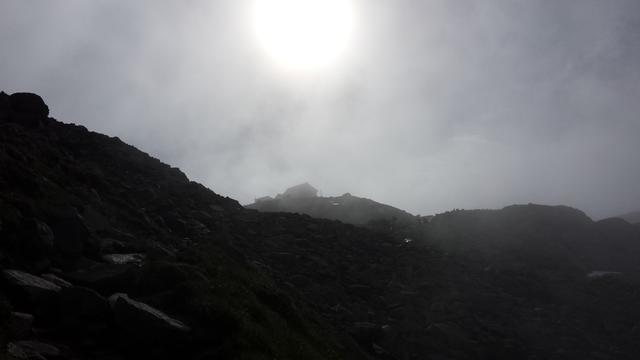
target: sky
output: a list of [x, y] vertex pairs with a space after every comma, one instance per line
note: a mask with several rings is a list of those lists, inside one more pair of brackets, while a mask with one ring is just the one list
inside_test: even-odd
[[185, 1], [67, 0], [63, 1], [3, 0], [0, 4], [0, 89], [8, 93], [26, 91], [41, 94], [58, 120], [83, 125], [92, 130], [117, 137], [182, 170], [192, 179], [245, 204], [257, 197], [276, 194], [293, 185], [308, 181], [329, 197], [348, 192], [424, 215], [460, 208], [497, 208], [516, 203], [566, 204], [581, 209], [596, 219], [640, 209], [640, 2], [636, 0], [352, 0], [353, 28], [346, 49], [334, 63], [317, 69], [291, 69], [275, 62], [260, 43], [253, 21], [254, 0], [191, 0]]

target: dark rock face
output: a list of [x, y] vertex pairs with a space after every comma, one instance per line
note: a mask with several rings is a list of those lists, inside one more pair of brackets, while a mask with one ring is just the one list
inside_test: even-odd
[[9, 98], [11, 108], [14, 112], [32, 114], [36, 116], [44, 118], [48, 117], [49, 113], [49, 109], [41, 97], [35, 94], [31, 93], [13, 93]]
[[0, 95], [0, 121], [13, 121], [31, 127], [36, 127], [42, 124], [47, 118], [49, 114], [49, 109], [41, 97], [35, 94], [29, 93], [15, 93], [9, 96], [3, 92]]

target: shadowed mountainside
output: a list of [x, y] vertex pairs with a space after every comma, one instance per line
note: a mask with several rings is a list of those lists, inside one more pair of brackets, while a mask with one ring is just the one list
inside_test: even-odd
[[[450, 212], [410, 225], [417, 236], [410, 242], [384, 219], [370, 229], [303, 215], [245, 209], [236, 202], [187, 179], [183, 173], [118, 140], [75, 125], [64, 124], [48, 117], [48, 108], [36, 94], [1, 94], [0, 104], [0, 351], [9, 358], [68, 359], [481, 359], [633, 359], [640, 350], [640, 288], [631, 275], [611, 273], [588, 277], [586, 271], [616, 269], [593, 267], [604, 238], [624, 251], [637, 237], [637, 228], [616, 220], [595, 223], [574, 209], [533, 206], [512, 207], [497, 211]], [[583, 246], [571, 237], [574, 233], [594, 236], [594, 250], [587, 251], [595, 260], [574, 259], [566, 245]], [[626, 262], [622, 257], [605, 261]]]

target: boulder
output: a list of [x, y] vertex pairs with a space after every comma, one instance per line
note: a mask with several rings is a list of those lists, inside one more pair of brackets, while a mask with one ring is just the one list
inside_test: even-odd
[[15, 312], [11, 312], [8, 325], [9, 332], [12, 337], [16, 339], [21, 339], [25, 337], [30, 333], [33, 323], [34, 319], [33, 315], [27, 313]]
[[35, 116], [44, 118], [48, 117], [49, 113], [49, 108], [40, 96], [36, 94], [30, 93], [22, 93], [14, 93], [9, 96], [9, 100], [12, 111], [18, 113], [30, 114]]
[[144, 342], [156, 342], [163, 339], [174, 339], [184, 335], [190, 331], [190, 328], [180, 321], [169, 316], [161, 311], [141, 302], [129, 298], [127, 294], [117, 293], [109, 297], [109, 303], [115, 316], [116, 323], [128, 340], [134, 340]]
[[3, 275], [8, 282], [23, 289], [34, 296], [39, 296], [40, 294], [53, 293], [57, 294], [62, 289], [57, 285], [40, 277], [18, 270], [4, 270]]
[[61, 287], [61, 288], [65, 288], [73, 286], [71, 283], [51, 273], [45, 273], [40, 275], [40, 277], [57, 285]]
[[108, 263], [116, 265], [132, 264], [134, 265], [141, 266], [145, 259], [145, 255], [138, 253], [131, 253], [127, 254], [106, 254], [102, 256], [102, 260]]
[[3, 276], [12, 291], [10, 295], [13, 299], [13, 302], [18, 309], [22, 308], [35, 311], [39, 315], [55, 315], [59, 300], [60, 286], [37, 276], [18, 270], [3, 270]]

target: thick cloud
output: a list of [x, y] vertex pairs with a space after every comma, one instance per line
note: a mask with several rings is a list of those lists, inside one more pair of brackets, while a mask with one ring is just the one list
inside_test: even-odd
[[33, 91], [44, 95], [55, 117], [121, 138], [178, 167], [215, 191], [249, 203], [254, 197], [275, 193], [294, 183], [309, 181], [328, 194], [353, 193], [386, 202], [422, 215], [454, 208], [500, 207], [512, 203], [535, 202], [577, 206], [596, 218], [640, 208], [640, 3], [635, 0], [511, 0], [471, 1], [357, 0], [358, 23], [352, 47], [341, 63], [319, 72], [295, 73], [276, 67], [262, 52], [252, 32], [249, 1], [181, 1], [67, 0], [63, 2], [6, 0], [0, 6], [0, 86], [6, 91]]

